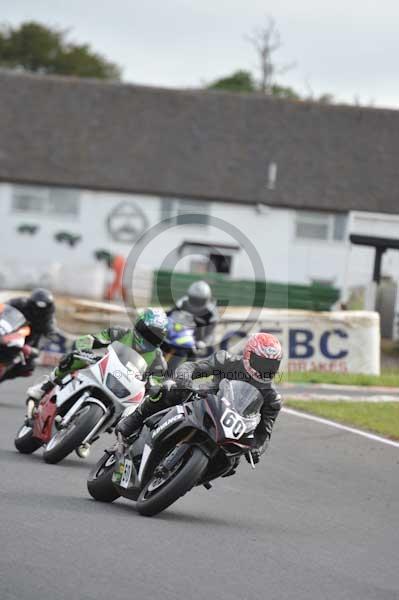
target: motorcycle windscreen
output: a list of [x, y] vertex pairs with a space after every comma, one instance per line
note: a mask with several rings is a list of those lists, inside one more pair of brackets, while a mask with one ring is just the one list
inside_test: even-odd
[[225, 379], [220, 382], [217, 396], [223, 403], [228, 405], [232, 408], [244, 418], [252, 418], [257, 415], [258, 415], [263, 403], [263, 398], [259, 390], [250, 384], [243, 381], [229, 380]]
[[174, 310], [169, 316], [169, 322], [175, 325], [179, 325], [185, 329], [190, 329], [194, 330], [196, 326], [194, 319], [191, 313], [181, 310]]
[[25, 325], [26, 321], [25, 317], [20, 311], [13, 307], [9, 305], [5, 304], [2, 309], [0, 313], [0, 335], [6, 335], [15, 331], [19, 329]]
[[137, 352], [133, 349], [115, 340], [110, 346], [114, 351], [118, 358], [118, 359], [123, 366], [134, 375], [136, 375], [142, 378], [146, 372], [148, 367], [147, 363], [143, 357]]

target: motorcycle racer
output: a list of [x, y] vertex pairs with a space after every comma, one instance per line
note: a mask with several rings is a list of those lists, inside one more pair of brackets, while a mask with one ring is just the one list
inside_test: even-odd
[[54, 298], [51, 292], [45, 289], [40, 288], [33, 290], [29, 297], [16, 297], [9, 300], [7, 304], [15, 308], [22, 313], [30, 327], [31, 333], [26, 339], [23, 351], [24, 357], [24, 361], [17, 364], [5, 373], [2, 380], [11, 379], [22, 376], [26, 377], [31, 375], [35, 367], [35, 360], [38, 354], [37, 348], [42, 336], [48, 336], [56, 331]]
[[159, 347], [164, 339], [167, 331], [167, 318], [163, 309], [153, 308], [148, 308], [139, 315], [132, 329], [116, 327], [107, 328], [95, 335], [85, 335], [79, 338], [75, 343], [76, 350], [82, 353], [82, 358], [76, 358], [76, 351], [66, 354], [61, 360], [59, 364], [44, 381], [31, 387], [27, 390], [28, 400], [33, 400], [36, 404], [47, 393], [53, 389], [66, 375], [87, 366], [84, 357], [85, 352], [90, 354], [92, 350], [106, 347], [113, 342], [117, 341], [136, 350], [146, 361], [152, 373], [162, 373], [166, 368], [166, 364], [163, 358], [162, 352]]
[[219, 320], [219, 316], [215, 301], [213, 300], [210, 286], [204, 281], [196, 281], [190, 285], [185, 296], [181, 297], [172, 308], [167, 311], [167, 316], [173, 316], [174, 311], [185, 311], [189, 313], [193, 316], [196, 326], [195, 336], [197, 341], [203, 342], [206, 345], [211, 344], [213, 336], [214, 330]]
[[212, 375], [214, 387], [218, 385], [222, 379], [237, 380], [244, 381], [254, 386], [261, 392], [264, 401], [261, 410], [261, 419], [254, 436], [254, 446], [251, 452], [254, 463], [259, 462], [261, 456], [265, 451], [269, 442], [274, 424], [280, 410], [282, 403], [281, 397], [274, 387], [273, 379], [278, 371], [282, 357], [282, 349], [279, 340], [273, 335], [266, 333], [258, 333], [251, 336], [246, 343], [242, 355], [234, 355], [222, 350], [217, 352], [208, 358], [199, 360], [195, 362], [186, 362], [177, 369], [175, 376], [175, 382], [166, 382], [161, 391], [156, 397], [147, 396], [133, 414], [126, 417], [118, 423], [117, 430], [124, 438], [128, 438], [140, 429], [145, 419], [166, 407], [184, 402], [187, 392], [192, 389], [192, 380]]

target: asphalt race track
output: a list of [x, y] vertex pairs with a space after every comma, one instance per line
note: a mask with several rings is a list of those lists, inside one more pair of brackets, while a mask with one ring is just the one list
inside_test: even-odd
[[133, 503], [122, 500], [108, 506], [89, 499], [85, 482], [88, 469], [111, 439], [107, 436], [99, 441], [89, 461], [84, 462], [74, 456], [58, 466], [44, 465], [39, 454], [23, 457], [14, 450], [13, 436], [24, 415], [23, 391], [28, 381], [6, 382], [0, 386], [0, 600], [197, 600], [201, 599], [230, 600], [399, 600], [399, 482], [399, 450], [395, 448], [287, 414], [282, 414], [275, 429], [272, 446], [260, 466], [253, 473], [245, 461], [236, 476], [218, 481], [212, 490], [196, 489], [160, 516], [151, 519], [138, 516]]

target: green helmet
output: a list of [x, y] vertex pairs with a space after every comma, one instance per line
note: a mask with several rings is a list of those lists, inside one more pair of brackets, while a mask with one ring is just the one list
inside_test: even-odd
[[151, 352], [157, 347], [159, 347], [166, 337], [168, 325], [168, 319], [163, 309], [159, 308], [148, 308], [140, 314], [135, 323], [134, 328], [134, 340], [141, 352]]

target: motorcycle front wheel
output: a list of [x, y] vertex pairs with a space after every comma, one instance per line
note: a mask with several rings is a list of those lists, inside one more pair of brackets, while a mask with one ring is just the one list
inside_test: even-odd
[[167, 508], [191, 489], [200, 479], [208, 464], [208, 459], [198, 447], [189, 447], [187, 451], [180, 461], [172, 470], [164, 469], [162, 463], [168, 457], [165, 457], [154, 470], [153, 474], [142, 490], [137, 501], [137, 507], [139, 514], [147, 516], [152, 516], [159, 513]]
[[47, 445], [43, 455], [45, 462], [52, 464], [56, 464], [62, 460], [80, 445], [86, 437], [95, 426], [104, 414], [100, 406], [93, 404], [87, 404], [80, 409], [66, 427], [55, 433]]
[[14, 440], [14, 444], [16, 448], [20, 453], [25, 454], [33, 454], [36, 450], [42, 446], [42, 441], [39, 440], [33, 437], [33, 428], [27, 425], [23, 425], [18, 431], [16, 436]]

